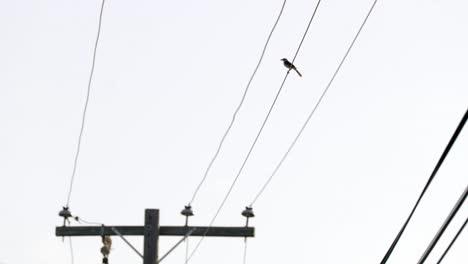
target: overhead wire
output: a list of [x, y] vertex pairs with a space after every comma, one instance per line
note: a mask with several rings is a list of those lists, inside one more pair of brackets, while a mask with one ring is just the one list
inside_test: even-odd
[[72, 238], [70, 236], [69, 238], [69, 242], [70, 256], [71, 264], [74, 264], [74, 250], [72, 242]]
[[439, 241], [446, 229], [450, 224], [453, 219], [456, 215], [464, 202], [468, 196], [468, 185], [467, 185], [464, 190], [462, 194], [459, 198], [449, 214], [442, 225], [439, 229], [434, 237], [426, 249], [417, 263], [417, 264], [421, 264], [425, 263], [425, 262], [432, 251]]
[[67, 198], [66, 206], [68, 209], [70, 201], [75, 177], [78, 164], [78, 161], [80, 153], [83, 134], [85, 125], [86, 117], [89, 101], [91, 90], [91, 86], [93, 78], [95, 66], [97, 49], [99, 41], [101, 30], [102, 19], [105, 1], [106, 0], [102, 0], [100, 11], [98, 26], [97, 34], [95, 42], [90, 73], [88, 82], [86, 98], [83, 110], [80, 130], [75, 154], [73, 168]]
[[[78, 161], [80, 153], [83, 134], [85, 125], [86, 117], [89, 101], [92, 81], [94, 73], [96, 58], [97, 48], [98, 46], [101, 29], [103, 12], [104, 8], [105, 0], [102, 0], [99, 16], [98, 27], [97, 34], [94, 47], [91, 67], [88, 81], [86, 97], [82, 115], [80, 130], [74, 158], [73, 167], [68, 191], [67, 196], [66, 205], [63, 210], [68, 210], [70, 202], [75, 177], [78, 164]], [[71, 263], [74, 264], [74, 254], [72, 240], [70, 236], [69, 242], [71, 257]], [[64, 218], [64, 225], [66, 221], [66, 218]]]
[[252, 207], [259, 198], [263, 193], [284, 162], [302, 134], [322, 101], [332, 84], [345, 61], [354, 45], [372, 12], [378, 0], [375, 0], [372, 5], [367, 14], [358, 31], [354, 37], [346, 52], [343, 57], [329, 82], [319, 98], [317, 102], [305, 121], [302, 126], [298, 133], [281, 159], [263, 186], [261, 187], [260, 191], [256, 194], [249, 207]]
[[422, 199], [441, 166], [463, 128], [468, 118], [468, 109], [467, 109], [450, 140], [443, 152], [430, 176], [425, 185], [417, 200], [410, 213], [400, 230], [387, 251], [380, 264], [384, 264], [387, 262], [395, 248], [407, 226]]
[[185, 264], [188, 263], [189, 251], [189, 237], [187, 237], [185, 241], [185, 258], [184, 262]]
[[274, 31], [282, 15], [287, 1], [284, 0], [282, 6], [273, 26], [271, 29], [263, 48], [260, 57], [254, 70], [245, 88], [241, 99], [231, 119], [231, 121], [224, 133], [219, 143], [215, 153], [211, 159], [205, 171], [202, 179], [197, 186], [194, 192], [188, 205], [190, 206], [194, 201], [201, 187], [206, 180], [209, 173], [220, 152], [223, 145], [229, 133], [244, 102], [248, 92], [251, 84], [261, 64]]
[[451, 248], [458, 238], [467, 224], [468, 222], [468, 216], [454, 237], [451, 241], [449, 245], [447, 247], [444, 252], [439, 259], [437, 263], [438, 264], [440, 264], [450, 250]]
[[247, 262], [247, 251], [248, 249], [247, 238], [245, 238], [244, 241], [243, 257], [243, 262], [241, 263], [246, 264]]
[[[263, 121], [261, 126], [242, 163], [236, 175], [229, 188], [222, 201], [217, 209], [215, 214], [211, 220], [203, 236], [202, 236], [187, 260], [190, 260], [198, 249], [205, 237], [208, 232], [224, 206], [240, 176], [252, 153], [265, 126], [280, 95], [288, 76], [291, 69], [291, 67], [285, 75], [281, 84], [272, 103], [266, 116]], [[293, 61], [295, 60], [302, 46], [304, 40], [306, 36], [320, 4], [322, 0], [318, 0], [317, 4], [315, 7], [312, 15], [307, 26], [300, 43], [296, 51]]]

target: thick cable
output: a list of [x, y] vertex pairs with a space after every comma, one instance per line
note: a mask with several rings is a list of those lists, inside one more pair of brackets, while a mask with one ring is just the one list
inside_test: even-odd
[[69, 207], [73, 186], [77, 168], [81, 145], [85, 124], [88, 105], [90, 96], [92, 80], [93, 79], [96, 57], [97, 50], [101, 29], [102, 18], [105, 1], [106, 0], [102, 0], [99, 18], [97, 34], [94, 47], [92, 62], [88, 83], [85, 103], [82, 115], [81, 126], [75, 155], [74, 159], [74, 163], [71, 177], [67, 199], [66, 207]]
[[444, 258], [455, 242], [464, 229], [468, 222], [468, 216], [465, 221], [456, 234], [444, 252], [439, 259], [437, 263], [438, 264], [440, 264]]
[[467, 185], [464, 190], [464, 191], [458, 200], [442, 225], [428, 246], [418, 262], [418, 264], [423, 264], [434, 248], [445, 231], [448, 226], [451, 222], [459, 210], [466, 199], [468, 195], [468, 185]]
[[[263, 122], [255, 138], [236, 175], [227, 192], [217, 210], [215, 214], [209, 223], [208, 227], [199, 241], [190, 255], [189, 260], [193, 257], [194, 253], [196, 252], [203, 241], [205, 237], [208, 232], [224, 206], [240, 176], [251, 155], [266, 124], [277, 101], [286, 81], [288, 76], [291, 69], [289, 69], [286, 73], [280, 86], [275, 97]], [[304, 39], [308, 32], [311, 23], [314, 18], [320, 4], [321, 0], [319, 0], [309, 21], [308, 25], [300, 43], [296, 51], [296, 55], [297, 55], [302, 45]]]
[[445, 159], [463, 128], [468, 118], [468, 108], [464, 115], [454, 133], [444, 151], [438, 161], [433, 171], [428, 180], [411, 211], [408, 217], [401, 228], [381, 262], [381, 264], [385, 264], [388, 260], [407, 226], [415, 211], [431, 183]]
[[354, 38], [342, 59], [323, 92], [322, 93], [317, 102], [304, 123], [288, 149], [282, 157], [280, 161], [275, 168], [273, 172], [267, 180], [260, 190], [256, 195], [250, 204], [250, 208], [255, 203], [262, 194], [273, 178], [295, 145], [305, 129], [320, 104], [331, 86], [342, 66], [354, 45], [363, 28], [366, 23], [376, 4], [378, 0], [375, 0], [373, 4], [369, 10], [364, 20]]
[[215, 153], [211, 159], [205, 171], [202, 179], [196, 188], [189, 203], [190, 206], [194, 201], [201, 187], [205, 181], [213, 165], [216, 160], [225, 141], [236, 119], [237, 115], [241, 108], [245, 100], [247, 94], [249, 90], [251, 84], [260, 66], [273, 33], [282, 15], [285, 5], [287, 1], [284, 0], [281, 9], [271, 30], [262, 51], [261, 55], [253, 72], [249, 80], [245, 89], [242, 97], [233, 115], [230, 123], [224, 133]]

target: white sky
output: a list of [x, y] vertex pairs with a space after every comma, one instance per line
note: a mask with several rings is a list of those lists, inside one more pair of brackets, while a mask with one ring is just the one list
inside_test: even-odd
[[[331, 89], [294, 150], [255, 207], [256, 238], [250, 239], [248, 263], [378, 263], [402, 224], [468, 105], [468, 3], [464, 1], [389, 1], [381, 0], [377, 6]], [[133, 1], [107, 0], [81, 156], [71, 203], [72, 212], [88, 220], [117, 225], [142, 225], [144, 208], [160, 208], [162, 225], [180, 225], [184, 220], [179, 212], [190, 198], [238, 102], [283, 1]], [[0, 5], [0, 209], [2, 213], [0, 229], [0, 264], [28, 263], [43, 264], [70, 263], [68, 244], [54, 236], [54, 227], [62, 223], [57, 214], [65, 202], [79, 128], [96, 31], [100, 1], [3, 1]], [[371, 5], [373, 0], [324, 0], [296, 62], [304, 78], [291, 75], [252, 156], [216, 225], [244, 225], [240, 214], [278, 162], [321, 93]], [[285, 72], [279, 59], [293, 56], [316, 2], [290, 0], [231, 134], [194, 206], [196, 216], [191, 219], [192, 224], [207, 225], [234, 176], [265, 115]], [[389, 262], [415, 264], [468, 182], [468, 128], [464, 129]], [[243, 239], [211, 238], [205, 241], [191, 263], [241, 263]], [[100, 238], [75, 238], [75, 263], [100, 263]], [[468, 214], [466, 203], [426, 263], [434, 263]], [[112, 264], [141, 262], [139, 257], [116, 237], [110, 259]], [[466, 229], [443, 263], [465, 263], [468, 258], [468, 233]], [[183, 263], [184, 249], [180, 246], [164, 263]], [[177, 239], [162, 237], [160, 250], [163, 254]], [[141, 247], [141, 238], [131, 238], [134, 245]]]

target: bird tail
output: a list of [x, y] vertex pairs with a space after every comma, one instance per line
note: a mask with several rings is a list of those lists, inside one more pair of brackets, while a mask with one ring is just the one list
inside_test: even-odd
[[294, 69], [301, 78], [302, 76], [302, 75], [295, 67]]

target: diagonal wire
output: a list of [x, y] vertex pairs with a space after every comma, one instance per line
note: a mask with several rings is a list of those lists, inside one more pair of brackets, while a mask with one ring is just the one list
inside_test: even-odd
[[464, 229], [468, 222], [468, 216], [465, 221], [458, 231], [455, 236], [450, 243], [442, 255], [439, 259], [437, 263], [438, 264], [440, 264], [444, 258], [455, 242]]
[[249, 207], [252, 207], [253, 205], [258, 199], [262, 194], [273, 178], [295, 145], [305, 129], [318, 107], [322, 101], [341, 68], [346, 59], [354, 45], [357, 39], [366, 23], [376, 4], [378, 0], [375, 0], [367, 14], [364, 20], [354, 38], [338, 66], [316, 104], [312, 110], [296, 136], [288, 149], [279, 162], [275, 168], [273, 172], [257, 194], [251, 203]]
[[434, 169], [422, 191], [420, 195], [412, 209], [408, 217], [401, 228], [381, 262], [381, 264], [385, 264], [388, 260], [411, 219], [422, 198], [426, 192], [432, 181], [435, 177], [438, 171], [452, 147], [457, 138], [464, 126], [468, 118], [468, 109], [467, 109], [462, 119], [456, 129], [448, 144], [445, 149], [438, 161]]
[[94, 73], [97, 49], [101, 30], [102, 17], [104, 8], [105, 0], [102, 1], [99, 18], [98, 28], [94, 48], [92, 62], [89, 79], [88, 82], [86, 98], [84, 107], [82, 115], [81, 126], [75, 155], [74, 159], [74, 163], [71, 177], [67, 199], [66, 207], [69, 207], [73, 186], [74, 181], [76, 173], [78, 162], [80, 152], [83, 133], [85, 124], [88, 105], [90, 96], [91, 88], [92, 81]]
[[205, 171], [202, 179], [196, 188], [189, 203], [190, 206], [194, 201], [201, 187], [205, 181], [212, 167], [218, 156], [226, 138], [230, 131], [236, 119], [237, 115], [243, 104], [251, 84], [260, 66], [273, 33], [280, 19], [287, 1], [284, 0], [281, 9], [273, 26], [269, 34], [257, 64], [249, 80], [245, 89], [242, 97], [232, 117], [231, 121], [226, 130], [220, 142], [219, 143], [216, 151], [209, 163]]
[[[190, 255], [188, 259], [189, 261], [198, 249], [205, 237], [208, 232], [224, 206], [232, 191], [244, 168], [262, 132], [277, 101], [285, 83], [291, 69], [289, 69], [285, 75], [281, 84], [266, 116], [248, 152], [243, 161], [243, 162], [236, 175], [227, 192], [219, 206], [215, 214], [211, 220], [205, 232], [199, 241]], [[300, 43], [297, 49], [295, 56], [296, 57], [303, 43], [304, 39], [308, 32], [311, 23], [314, 18], [320, 4], [321, 0], [319, 0], [309, 21], [308, 25]]]
[[446, 229], [450, 224], [453, 219], [456, 215], [461, 207], [468, 196], [468, 185], [467, 185], [464, 190], [464, 191], [457, 201], [456, 203], [442, 225], [439, 229], [434, 237], [424, 252], [420, 259], [417, 263], [420, 264], [426, 263], [425, 262], [432, 251], [439, 241]]

